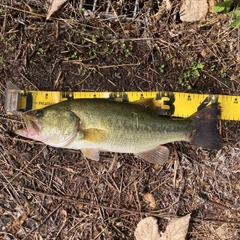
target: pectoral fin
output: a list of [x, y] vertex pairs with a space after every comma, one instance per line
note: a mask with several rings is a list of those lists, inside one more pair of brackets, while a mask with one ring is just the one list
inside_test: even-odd
[[99, 161], [99, 151], [96, 149], [81, 149], [82, 153], [83, 153], [84, 157], [88, 158], [92, 160]]
[[92, 128], [90, 129], [86, 129], [82, 130], [84, 136], [83, 138], [84, 140], [96, 143], [100, 143], [104, 141], [107, 136], [107, 132], [103, 130], [99, 129]]
[[[90, 129], [86, 129], [82, 130], [83, 138], [83, 140], [97, 144], [101, 144], [106, 138], [107, 136], [107, 132], [103, 130], [99, 129], [91, 128]], [[81, 150], [84, 156], [90, 159], [98, 161], [99, 159], [99, 151], [97, 148], [93, 148], [89, 147], [91, 148], [87, 148], [81, 149]]]
[[155, 164], [159, 164], [161, 165], [165, 163], [168, 159], [169, 155], [169, 149], [167, 147], [163, 146], [158, 146], [158, 147], [152, 150], [146, 152], [142, 152], [137, 154], [136, 155], [151, 163]]

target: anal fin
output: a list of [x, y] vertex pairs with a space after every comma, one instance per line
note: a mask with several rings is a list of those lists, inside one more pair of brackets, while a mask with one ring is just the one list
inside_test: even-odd
[[84, 157], [88, 158], [92, 160], [99, 161], [99, 150], [97, 149], [93, 149], [87, 148], [85, 149], [81, 149], [82, 153], [83, 153]]
[[151, 163], [155, 164], [159, 164], [161, 165], [165, 163], [168, 159], [169, 155], [169, 149], [167, 147], [163, 146], [158, 146], [158, 147], [146, 152], [142, 152], [137, 154], [136, 155]]

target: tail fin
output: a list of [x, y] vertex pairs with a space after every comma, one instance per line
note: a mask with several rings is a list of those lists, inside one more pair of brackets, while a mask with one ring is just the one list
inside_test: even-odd
[[191, 118], [193, 122], [193, 129], [194, 129], [191, 136], [190, 143], [191, 143], [197, 146], [212, 149], [221, 149], [223, 142], [223, 140], [218, 131], [216, 127], [217, 119], [218, 119], [218, 115], [220, 115], [220, 108], [218, 104], [219, 103], [215, 103], [197, 112], [191, 116]]

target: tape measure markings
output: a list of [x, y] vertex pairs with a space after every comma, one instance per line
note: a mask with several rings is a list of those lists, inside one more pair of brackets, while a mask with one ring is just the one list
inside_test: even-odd
[[[228, 120], [240, 120], [240, 113], [238, 97], [236, 96], [218, 95], [196, 94], [183, 93], [175, 92], [171, 93], [167, 92], [116, 92], [100, 92], [96, 93], [92, 92], [76, 92], [72, 93], [52, 92], [48, 92], [30, 91], [29, 93], [22, 95], [24, 100], [20, 102], [21, 109], [26, 109], [27, 101], [30, 101], [28, 97], [26, 102], [26, 95], [30, 93], [33, 99], [32, 105], [32, 109], [42, 108], [43, 107], [49, 105], [69, 99], [88, 98], [110, 98], [114, 99], [118, 101], [128, 101], [130, 102], [138, 100], [142, 98], [154, 98], [158, 99], [161, 103], [164, 110], [170, 114], [166, 114], [178, 117], [186, 117], [190, 116], [194, 112], [195, 112], [202, 102], [207, 101], [208, 103], [213, 102], [217, 99], [221, 106], [222, 112], [221, 119]], [[30, 110], [28, 106], [26, 110]]]
[[81, 92], [41, 91], [27, 91], [21, 90], [9, 82], [7, 83], [6, 102], [5, 107], [7, 114], [17, 114], [19, 110], [23, 111], [40, 108], [70, 99], [87, 98], [108, 98], [116, 101], [131, 102], [146, 98], [153, 98], [159, 101], [161, 108], [160, 113], [164, 115], [179, 117], [187, 117], [194, 113], [201, 107], [209, 103], [219, 102], [221, 107], [221, 119], [226, 120], [240, 120], [240, 102], [239, 96], [207, 94], [201, 94], [177, 92], [163, 92], [159, 91], [153, 92]]

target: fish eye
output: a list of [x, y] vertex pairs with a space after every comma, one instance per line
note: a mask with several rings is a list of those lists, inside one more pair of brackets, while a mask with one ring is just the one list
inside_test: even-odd
[[37, 110], [35, 114], [35, 117], [38, 118], [42, 118], [44, 114], [43, 115], [43, 111], [39, 110]]

